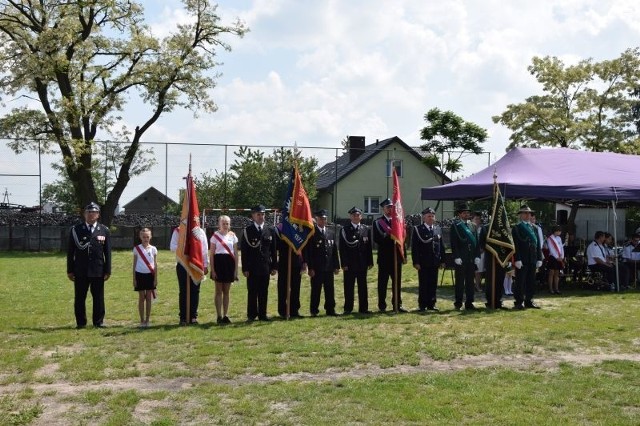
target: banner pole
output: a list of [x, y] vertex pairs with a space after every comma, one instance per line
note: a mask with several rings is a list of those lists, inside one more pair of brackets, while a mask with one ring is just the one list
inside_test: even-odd
[[287, 277], [287, 287], [286, 308], [286, 320], [290, 319], [291, 295], [291, 287], [292, 265], [292, 249], [289, 245], [288, 252], [288, 265], [287, 272], [288, 270]]
[[191, 322], [190, 305], [190, 291], [191, 279], [190, 275], [186, 269], [185, 267], [186, 274], [187, 272], [186, 289], [186, 309], [185, 316], [187, 324], [188, 326]]
[[394, 244], [394, 279], [392, 280], [392, 284], [394, 296], [394, 312], [397, 313], [399, 312], [399, 293], [398, 270], [398, 256], [396, 244]]

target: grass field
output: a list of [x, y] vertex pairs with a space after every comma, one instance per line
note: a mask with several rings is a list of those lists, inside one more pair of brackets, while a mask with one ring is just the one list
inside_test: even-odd
[[[172, 254], [163, 250], [159, 256], [159, 298], [153, 307], [150, 329], [138, 329], [137, 294], [131, 290], [131, 253], [115, 252], [113, 274], [106, 286], [106, 329], [76, 330], [73, 314], [73, 284], [66, 279], [63, 253], [0, 253], [0, 424], [65, 425], [69, 424], [140, 425], [208, 424], [315, 425], [350, 424], [589, 424], [640, 425], [640, 294], [636, 289], [625, 293], [600, 293], [568, 287], [560, 297], [541, 292], [537, 299], [543, 310], [458, 312], [453, 310], [450, 271], [438, 291], [440, 313], [383, 314], [306, 318], [300, 320], [245, 323], [246, 291], [244, 279], [231, 288], [231, 325], [216, 326], [212, 281], [202, 283], [199, 326], [178, 327], [175, 264]], [[406, 266], [403, 276], [403, 298], [405, 307], [417, 308], [417, 277], [414, 269]], [[303, 277], [302, 313], [308, 316], [309, 280]], [[377, 307], [374, 267], [369, 280], [370, 307]], [[276, 315], [275, 279], [271, 279], [269, 315]], [[336, 282], [338, 312], [342, 305], [342, 276]]]

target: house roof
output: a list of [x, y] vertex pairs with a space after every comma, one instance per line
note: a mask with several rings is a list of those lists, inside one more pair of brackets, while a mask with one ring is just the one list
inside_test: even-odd
[[153, 197], [161, 199], [168, 204], [172, 205], [176, 205], [177, 203], [165, 195], [154, 187], [149, 187], [149, 188], [136, 197], [128, 203], [123, 206], [125, 209], [130, 206], [136, 205], [139, 201], [144, 200], [145, 197], [150, 198], [148, 197]]
[[[350, 162], [350, 156], [348, 151], [337, 159], [337, 177], [336, 174], [336, 161], [330, 162], [319, 168], [316, 185], [317, 189], [321, 190], [330, 188], [336, 181], [340, 181], [351, 173], [378, 153], [388, 148], [394, 142], [402, 146], [406, 151], [414, 156], [422, 162], [423, 156], [413, 148], [408, 145], [398, 137], [396, 136], [365, 146], [364, 151], [354, 160]], [[450, 182], [451, 180], [439, 170], [426, 164], [425, 167], [429, 169], [440, 178], [444, 178], [445, 182]]]

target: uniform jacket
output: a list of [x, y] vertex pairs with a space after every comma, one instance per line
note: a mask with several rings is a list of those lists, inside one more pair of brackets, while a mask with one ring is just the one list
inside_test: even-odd
[[321, 234], [319, 227], [315, 224], [315, 232], [311, 239], [306, 245], [303, 253], [309, 270], [320, 271], [333, 271], [340, 269], [340, 265], [338, 255], [337, 243], [334, 230], [328, 226], [325, 227], [325, 235]]
[[442, 232], [440, 226], [434, 225], [431, 231], [424, 223], [413, 227], [411, 239], [412, 263], [424, 267], [429, 267], [438, 266], [444, 262], [445, 249], [442, 239]]
[[277, 270], [277, 256], [276, 235], [274, 229], [269, 227], [264, 224], [260, 233], [253, 223], [244, 229], [240, 240], [242, 271], [252, 274], [267, 275], [273, 270]]
[[371, 266], [373, 266], [373, 255], [370, 229], [366, 225], [360, 224], [357, 231], [351, 223], [343, 227], [340, 232], [339, 245], [340, 262], [343, 268], [347, 267], [350, 272], [360, 272], [365, 271]]
[[534, 264], [538, 261], [543, 259], [539, 241], [538, 243], [537, 229], [526, 222], [520, 222], [511, 229], [515, 247], [515, 261], [522, 261], [523, 263]]
[[107, 227], [98, 223], [95, 224], [95, 230], [91, 233], [84, 222], [83, 222], [72, 227], [69, 234], [67, 257], [67, 273], [73, 273], [77, 277], [102, 277], [106, 274], [111, 274], [111, 246], [110, 233]]
[[[391, 222], [384, 216], [382, 216], [373, 223], [373, 241], [377, 244], [378, 252], [377, 263], [379, 264], [385, 261], [392, 261], [394, 254], [394, 250], [397, 244], [396, 241], [391, 238], [390, 233]], [[398, 262], [402, 262], [402, 258], [398, 256]]]
[[450, 230], [450, 241], [453, 259], [460, 258], [464, 264], [473, 264], [478, 252], [478, 246], [475, 227], [470, 226], [460, 219], [455, 219]]

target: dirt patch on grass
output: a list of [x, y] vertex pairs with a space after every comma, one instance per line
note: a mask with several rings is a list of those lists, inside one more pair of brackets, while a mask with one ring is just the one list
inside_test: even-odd
[[[234, 386], [272, 383], [277, 382], [324, 382], [399, 374], [403, 374], [455, 372], [467, 369], [506, 369], [554, 371], [563, 363], [584, 366], [597, 364], [605, 361], [618, 360], [640, 362], [640, 354], [606, 354], [549, 353], [543, 354], [496, 355], [488, 354], [443, 361], [423, 357], [418, 365], [400, 365], [388, 368], [384, 368], [374, 365], [357, 365], [347, 370], [339, 369], [329, 369], [320, 373], [295, 373], [272, 376], [245, 374], [228, 379], [212, 377], [196, 378], [191, 377], [166, 379], [150, 377], [139, 377], [100, 382], [88, 382], [77, 384], [67, 382], [10, 384], [0, 386], [0, 396], [17, 393], [29, 389], [40, 402], [44, 410], [36, 423], [49, 425], [65, 424], [65, 418], [70, 406], [68, 401], [89, 391], [101, 391], [108, 390], [116, 392], [132, 390], [142, 393], [150, 393], [160, 391], [177, 392], [191, 388], [200, 384], [214, 384]], [[138, 420], [148, 420], [153, 409], [165, 406], [163, 401], [145, 401], [135, 408], [135, 415]], [[48, 367], [45, 371], [50, 372], [56, 367]], [[284, 407], [274, 407], [280, 409]]]

